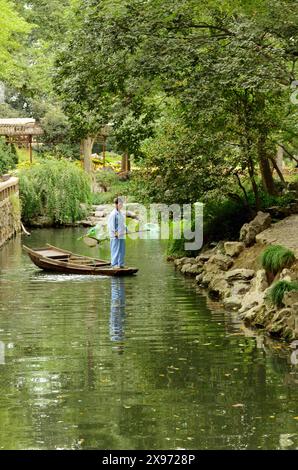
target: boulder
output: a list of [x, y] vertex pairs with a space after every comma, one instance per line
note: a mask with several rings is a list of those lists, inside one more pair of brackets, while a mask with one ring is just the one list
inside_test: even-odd
[[182, 266], [181, 272], [182, 272], [189, 275], [195, 276], [201, 273], [203, 269], [202, 266], [201, 266], [197, 264], [187, 264]]
[[288, 327], [292, 329], [294, 331], [298, 333], [298, 316], [297, 312], [293, 312], [292, 308], [291, 310], [291, 314], [288, 317], [286, 321]]
[[190, 263], [186, 263], [185, 265], [184, 263], [181, 269], [181, 272], [184, 273], [186, 273], [189, 268], [191, 268], [192, 264]]
[[181, 260], [182, 259], [178, 258], [174, 260], [174, 264], [177, 268], [178, 267], [181, 265]]
[[239, 280], [244, 281], [248, 281], [253, 278], [255, 274], [254, 270], [248, 269], [242, 269], [238, 269], [230, 270], [225, 274], [225, 278], [227, 282], [231, 284], [232, 283]]
[[259, 211], [254, 219], [249, 223], [243, 225], [240, 231], [240, 236], [239, 240], [245, 244], [245, 246], [250, 246], [255, 243], [256, 239], [256, 235], [267, 229], [271, 224], [271, 218], [270, 214]]
[[266, 291], [261, 292], [255, 291], [251, 291], [251, 290], [245, 294], [242, 300], [242, 305], [238, 313], [242, 313], [246, 312], [254, 307], [261, 306], [264, 302]]
[[233, 261], [232, 258], [226, 255], [220, 254], [215, 254], [217, 255], [214, 255], [205, 263], [205, 267], [206, 271], [213, 271], [217, 269], [224, 271], [226, 271], [233, 265]]
[[275, 322], [270, 322], [265, 328], [267, 332], [274, 336], [282, 336], [282, 331], [283, 331], [285, 327], [284, 321], [283, 319]]
[[276, 312], [275, 310], [272, 310], [268, 312], [265, 304], [264, 303], [257, 306], [255, 307], [257, 312], [254, 319], [251, 321], [251, 325], [256, 327], [263, 328], [267, 327], [267, 326]]
[[197, 262], [196, 263], [196, 258], [190, 257], [185, 257], [180, 260], [182, 260], [182, 264], [196, 264]]
[[245, 246], [243, 242], [225, 242], [224, 244], [224, 248], [225, 254], [232, 257], [236, 257], [244, 250]]
[[209, 294], [213, 297], [217, 299], [222, 299], [230, 294], [230, 288], [227, 282], [223, 277], [224, 276], [217, 276], [212, 279], [209, 284]]
[[102, 218], [106, 216], [106, 213], [103, 211], [95, 211], [94, 216], [100, 218]]
[[[235, 282], [231, 290], [231, 296], [242, 296], [248, 292], [250, 290], [251, 286], [249, 282], [245, 282], [241, 281], [243, 282]], [[227, 284], [229, 285], [228, 282]]]
[[242, 300], [240, 296], [232, 296], [224, 299], [223, 303], [224, 303], [225, 308], [228, 308], [234, 310], [238, 310], [241, 306], [241, 300]]
[[283, 302], [286, 308], [287, 307], [297, 310], [297, 314], [298, 312], [298, 291], [296, 291], [292, 290], [294, 291], [285, 292], [283, 298]]
[[259, 233], [265, 230], [270, 227], [271, 223], [271, 219], [270, 214], [259, 211], [256, 216], [252, 221], [251, 224], [256, 227], [257, 227], [259, 231], [257, 232]]
[[250, 325], [254, 322], [262, 307], [261, 305], [256, 305], [247, 311], [243, 314], [240, 314], [240, 319], [241, 317], [246, 325]]
[[187, 264], [189, 264], [191, 265], [196, 263], [196, 259], [194, 258], [187, 257], [183, 257], [175, 260], [174, 263], [177, 268], [182, 270], [182, 267]]
[[214, 251], [212, 250], [210, 250], [203, 253], [202, 253], [196, 257], [196, 261], [203, 264], [207, 262], [211, 257], [212, 256], [214, 255]]
[[256, 228], [247, 223], [243, 225], [240, 231], [240, 241], [244, 243], [246, 247], [250, 246], [255, 243], [255, 239], [258, 232], [257, 233]]
[[267, 289], [269, 285], [268, 284], [266, 272], [264, 269], [259, 269], [261, 270], [257, 270], [254, 278], [252, 281], [252, 290], [254, 291], [261, 292]]
[[281, 280], [285, 280], [290, 282], [292, 279], [291, 277], [292, 273], [290, 269], [286, 268], [284, 268], [281, 272], [279, 278]]

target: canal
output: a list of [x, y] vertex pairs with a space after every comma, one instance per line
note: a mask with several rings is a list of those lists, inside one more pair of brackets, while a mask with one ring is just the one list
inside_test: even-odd
[[243, 334], [234, 314], [224, 313], [219, 308], [209, 309], [206, 298], [195, 291], [192, 280], [186, 279], [164, 260], [164, 245], [158, 240], [129, 240], [127, 244], [127, 262], [140, 268], [138, 275], [130, 278], [68, 276], [43, 273], [34, 266], [21, 248], [22, 241], [33, 247], [43, 246], [46, 242], [90, 256], [108, 257], [108, 245], [104, 245], [99, 254], [97, 248], [89, 248], [77, 239], [85, 230], [69, 228], [56, 230], [36, 230], [27, 239], [15, 238], [0, 250], [0, 446], [4, 449], [292, 449], [298, 448], [298, 366], [290, 362], [291, 351], [285, 353], [278, 343], [268, 348], [261, 338]]

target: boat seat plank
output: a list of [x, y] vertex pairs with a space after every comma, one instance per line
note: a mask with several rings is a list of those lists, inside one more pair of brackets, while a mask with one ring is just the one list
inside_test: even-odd
[[46, 249], [42, 250], [36, 250], [36, 253], [41, 255], [41, 256], [50, 258], [54, 258], [54, 259], [63, 257], [67, 257], [70, 255], [67, 253], [63, 254], [61, 251], [57, 251], [53, 249]]

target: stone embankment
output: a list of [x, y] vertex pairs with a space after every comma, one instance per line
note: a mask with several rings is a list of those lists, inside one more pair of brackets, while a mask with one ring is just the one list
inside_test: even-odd
[[[261, 266], [259, 257], [263, 250], [270, 244], [282, 245], [292, 250], [298, 259], [298, 215], [293, 215], [272, 225], [270, 215], [260, 212], [249, 224], [245, 224], [241, 229], [239, 241], [232, 241], [221, 242], [214, 248], [205, 250], [195, 258], [184, 257], [174, 261], [176, 268], [186, 275], [195, 277], [197, 284], [203, 288], [207, 289], [210, 297], [221, 302], [226, 309], [237, 311], [246, 325], [263, 329], [272, 336], [289, 340], [298, 339], [298, 292], [290, 292], [284, 295], [284, 308], [278, 308], [270, 305], [267, 295], [270, 288], [265, 270]], [[285, 269], [277, 275], [275, 280], [284, 279], [289, 281], [298, 279], [298, 261], [289, 269]]]
[[9, 239], [16, 233], [21, 230], [20, 208], [19, 193], [18, 178], [11, 177], [4, 181], [0, 181], [0, 247]]
[[[104, 204], [100, 205], [93, 205], [89, 214], [87, 218], [83, 220], [76, 222], [76, 225], [82, 225], [88, 227], [92, 227], [98, 224], [106, 225], [108, 217], [110, 213], [114, 208], [114, 204]], [[139, 219], [140, 205], [137, 203], [127, 203], [125, 206], [125, 211], [126, 217], [133, 219]]]

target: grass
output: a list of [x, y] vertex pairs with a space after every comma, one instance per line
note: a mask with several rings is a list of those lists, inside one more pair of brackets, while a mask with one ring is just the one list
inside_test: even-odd
[[295, 254], [290, 250], [280, 245], [271, 245], [265, 249], [261, 256], [261, 261], [263, 269], [268, 273], [275, 275], [283, 269], [290, 267], [294, 263], [295, 259]]
[[269, 296], [268, 296], [271, 302], [276, 306], [280, 308], [284, 306], [283, 300], [284, 296], [285, 293], [291, 291], [298, 291], [298, 283], [291, 281], [281, 280], [277, 282], [271, 287], [271, 288], [269, 292]]

